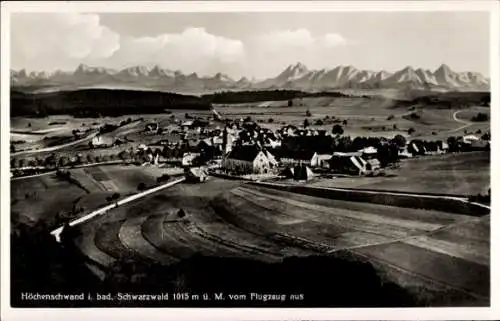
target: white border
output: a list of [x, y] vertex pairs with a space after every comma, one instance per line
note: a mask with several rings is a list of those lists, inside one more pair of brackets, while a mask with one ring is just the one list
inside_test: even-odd
[[[329, 2], [315, 1], [304, 2], [272, 1], [222, 1], [122, 2], [26, 2], [2, 2], [1, 23], [1, 146], [1, 225], [3, 233], [1, 233], [1, 320], [34, 320], [46, 317], [53, 321], [73, 319], [85, 320], [95, 318], [107, 318], [125, 320], [147, 319], [198, 320], [303, 320], [307, 319], [324, 320], [470, 320], [489, 320], [500, 319], [500, 277], [500, 251], [494, 251], [500, 248], [500, 238], [498, 233], [492, 232], [491, 245], [491, 300], [492, 304], [491, 308], [457, 308], [379, 309], [278, 309], [271, 308], [259, 309], [242, 308], [232, 309], [211, 308], [207, 309], [166, 308], [160, 309], [117, 308], [97, 309], [10, 309], [10, 227], [9, 136], [10, 67], [10, 29], [9, 18], [11, 12], [68, 12], [72, 11], [87, 12], [229, 12], [314, 12], [337, 11], [490, 11], [490, 42], [491, 96], [492, 164], [500, 164], [499, 143], [496, 138], [498, 133], [493, 124], [500, 124], [499, 101], [500, 80], [499, 76], [500, 2], [494, 1], [355, 1], [349, 2], [333, 1]], [[500, 187], [496, 179], [500, 173], [496, 166], [491, 166], [491, 182], [493, 193]], [[491, 218], [491, 231], [499, 231], [500, 218], [493, 214]], [[492, 209], [500, 208], [500, 198], [492, 198]]]

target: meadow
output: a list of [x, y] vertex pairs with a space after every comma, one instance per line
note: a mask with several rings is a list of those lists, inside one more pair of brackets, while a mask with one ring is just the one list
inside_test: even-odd
[[470, 153], [450, 154], [431, 156], [425, 156], [401, 161], [398, 168], [385, 170], [387, 177], [340, 177], [332, 179], [319, 179], [310, 183], [311, 186], [324, 187], [335, 187], [358, 188], [399, 191], [419, 193], [450, 194], [467, 196], [487, 193], [490, 186], [490, 152], [471, 152]]

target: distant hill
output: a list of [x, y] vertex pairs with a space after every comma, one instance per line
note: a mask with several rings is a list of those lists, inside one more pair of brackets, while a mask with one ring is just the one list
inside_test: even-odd
[[396, 72], [361, 70], [351, 66], [339, 66], [317, 70], [310, 70], [301, 63], [289, 66], [277, 76], [259, 81], [252, 81], [245, 77], [235, 80], [224, 74], [218, 73], [211, 77], [207, 76], [203, 77], [195, 73], [187, 75], [179, 71], [173, 71], [156, 66], [151, 68], [143, 66], [134, 66], [119, 70], [81, 65], [75, 70], [66, 72], [60, 71], [49, 73], [44, 71], [28, 73], [24, 70], [10, 70], [11, 87], [16, 87], [23, 91], [36, 91], [38, 87], [40, 91], [59, 90], [72, 90], [86, 88], [139, 88], [160, 91], [199, 93], [220, 90], [267, 90], [282, 89], [312, 91], [323, 91], [345, 89], [388, 89], [411, 90], [452, 91], [490, 91], [490, 80], [477, 72], [455, 72], [448, 66], [444, 64], [434, 71], [408, 66]]
[[83, 90], [54, 92], [34, 94], [17, 91], [11, 91], [11, 116], [41, 116], [57, 114], [69, 114], [83, 117], [114, 116], [129, 114], [163, 113], [166, 109], [188, 109], [207, 110], [211, 108], [211, 104], [199, 97], [169, 93], [150, 91], [118, 90], [107, 89], [87, 89]]

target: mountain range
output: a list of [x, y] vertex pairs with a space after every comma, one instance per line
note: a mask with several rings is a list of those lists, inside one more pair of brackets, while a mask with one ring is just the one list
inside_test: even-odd
[[302, 62], [289, 66], [275, 77], [258, 81], [252, 81], [245, 77], [235, 80], [224, 74], [218, 73], [211, 77], [202, 77], [195, 73], [188, 74], [159, 67], [134, 66], [119, 70], [90, 66], [82, 64], [72, 72], [57, 71], [52, 73], [44, 72], [27, 72], [23, 69], [18, 71], [10, 70], [11, 86], [16, 88], [23, 87], [44, 88], [44, 90], [57, 90], [87, 88], [138, 88], [155, 90], [181, 92], [191, 92], [225, 90], [237, 90], [290, 89], [314, 91], [323, 90], [348, 89], [399, 89], [406, 90], [410, 89], [448, 91], [489, 91], [490, 80], [477, 72], [455, 72], [448, 66], [444, 64], [434, 71], [420, 68], [416, 69], [409, 66], [395, 72], [361, 70], [351, 66], [338, 66], [331, 69], [309, 70]]

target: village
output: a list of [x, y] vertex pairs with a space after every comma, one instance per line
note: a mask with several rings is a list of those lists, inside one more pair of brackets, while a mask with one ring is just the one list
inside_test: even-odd
[[[274, 131], [248, 117], [244, 119], [224, 119], [213, 109], [213, 116], [208, 118], [196, 117], [187, 114], [181, 119], [171, 116], [167, 125], [162, 127], [158, 121], [141, 119], [140, 137], [143, 141], [114, 136], [113, 132], [118, 126], [107, 124], [101, 127], [100, 133], [88, 143], [89, 147], [86, 156], [83, 151], [68, 155], [63, 152], [49, 155], [46, 159], [33, 159], [24, 161], [24, 166], [13, 164], [13, 169], [17, 175], [37, 166], [56, 167], [73, 166], [85, 164], [112, 162], [134, 163], [141, 166], [154, 166], [184, 169], [186, 173], [193, 173], [193, 168], [203, 169], [196, 172], [205, 180], [208, 173], [255, 180], [279, 178], [291, 178], [295, 180], [307, 180], [319, 175], [379, 176], [385, 174], [385, 170], [401, 160], [420, 156], [475, 151], [489, 150], [489, 133], [450, 136], [446, 141], [438, 140], [432, 141], [406, 138], [402, 135], [397, 135], [391, 139], [380, 137], [352, 137], [342, 135], [343, 129], [340, 124], [335, 124], [332, 129], [310, 128], [306, 124], [301, 128], [291, 125], [286, 125]], [[134, 122], [128, 118], [121, 126]], [[98, 156], [101, 151], [105, 156]], [[120, 148], [123, 144], [128, 147]]]

